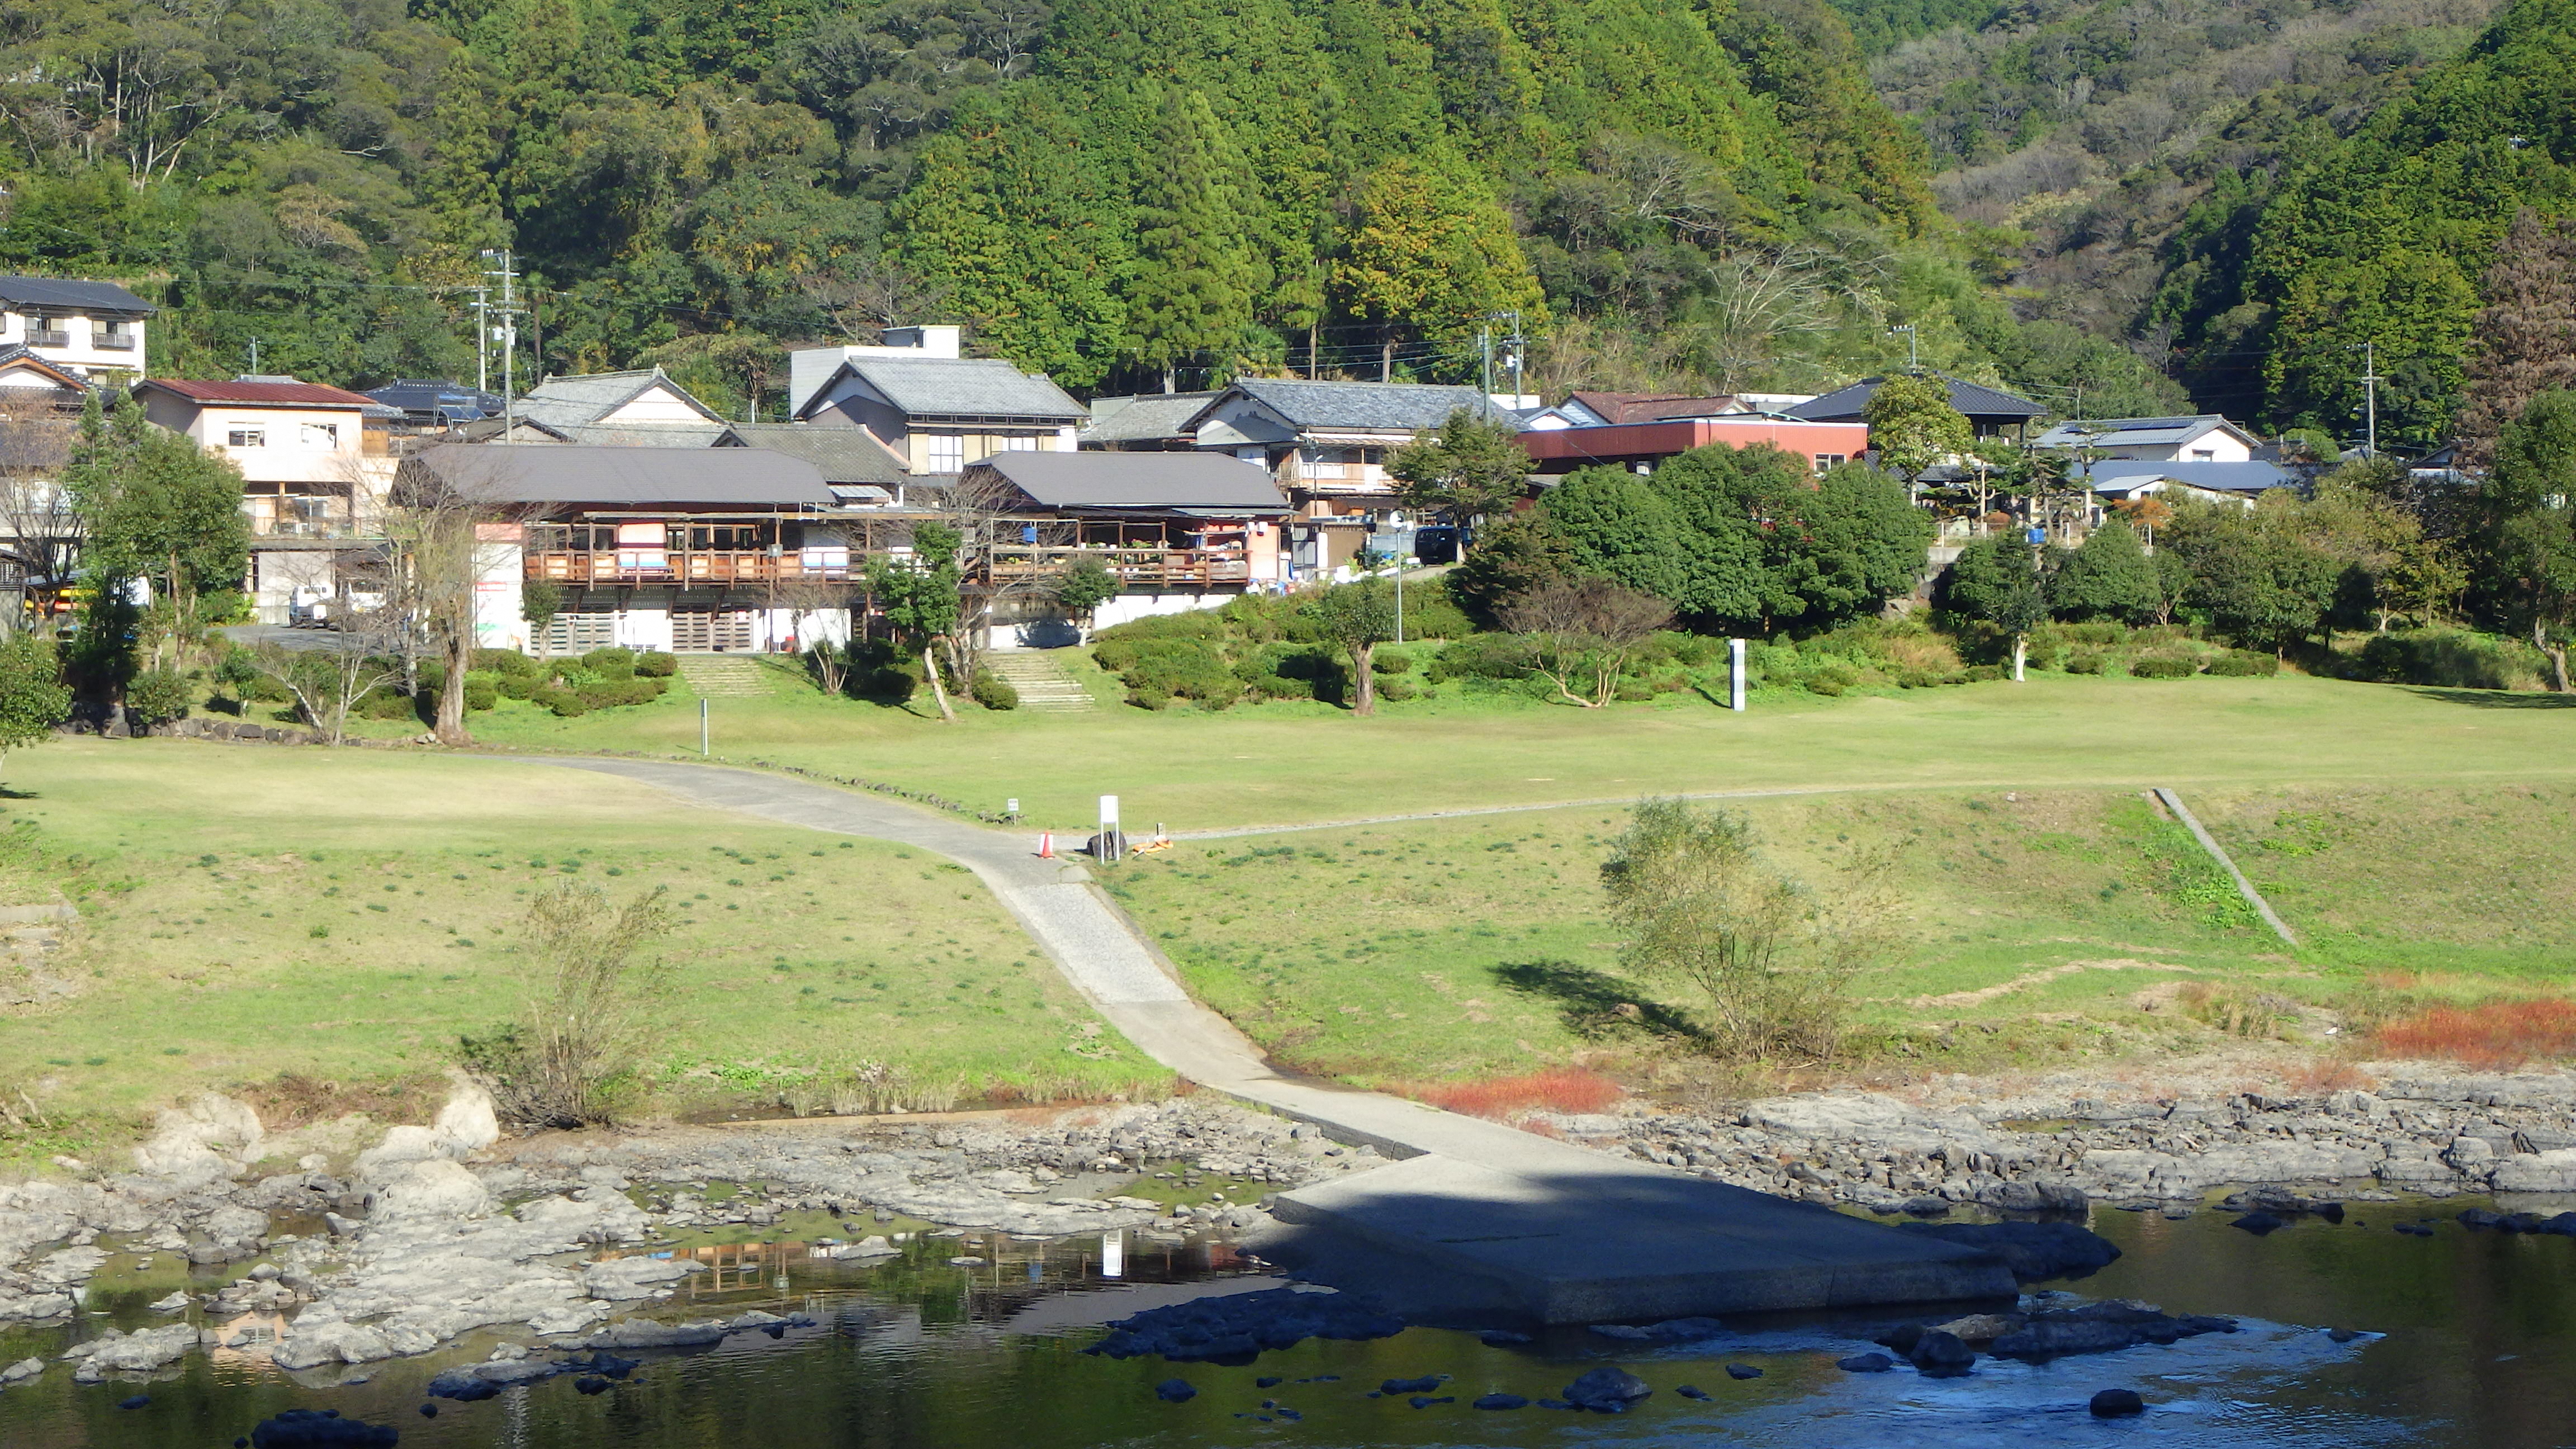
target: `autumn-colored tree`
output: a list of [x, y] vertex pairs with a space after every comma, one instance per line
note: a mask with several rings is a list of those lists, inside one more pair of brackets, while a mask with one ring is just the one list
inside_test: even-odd
[[1349, 199], [1350, 223], [1343, 257], [1334, 269], [1334, 287], [1347, 311], [1378, 326], [1381, 346], [1381, 381], [1392, 381], [1397, 343], [1406, 334], [1460, 336], [1493, 312], [1519, 310], [1525, 327], [1542, 312], [1543, 294], [1497, 201], [1475, 182], [1399, 155], [1361, 177]]
[[2453, 430], [2457, 467], [2482, 470], [2494, 461], [2498, 436], [2540, 392], [2576, 387], [2576, 218], [2546, 219], [2527, 209], [2519, 213], [2480, 283], [2487, 305], [2479, 312], [2474, 330], [2476, 348], [2467, 365], [2467, 398]]

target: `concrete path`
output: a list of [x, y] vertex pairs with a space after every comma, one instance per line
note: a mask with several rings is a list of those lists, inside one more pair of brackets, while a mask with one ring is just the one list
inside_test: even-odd
[[1169, 965], [1078, 862], [1037, 858], [1035, 835], [998, 832], [885, 798], [734, 768], [609, 759], [527, 759], [646, 782], [696, 804], [818, 830], [900, 842], [952, 858], [982, 878], [1083, 996], [1144, 1052], [1189, 1079], [1405, 1159], [1394, 1166], [1279, 1196], [1280, 1220], [1358, 1241], [1416, 1267], [1432, 1264], [1481, 1288], [1454, 1296], [1461, 1305], [1554, 1323], [2010, 1296], [2014, 1283], [1995, 1258], [1832, 1212], [1590, 1150], [1395, 1097], [1281, 1076], [1229, 1022], [1189, 997]]

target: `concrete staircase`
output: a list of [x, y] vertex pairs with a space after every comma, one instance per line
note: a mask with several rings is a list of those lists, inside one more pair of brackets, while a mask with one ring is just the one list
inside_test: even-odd
[[1018, 694], [1021, 708], [1039, 712], [1071, 713], [1088, 712], [1096, 708], [1092, 696], [1066, 671], [1053, 650], [991, 650], [984, 655], [984, 665], [1011, 684]]
[[679, 662], [679, 675], [698, 696], [712, 698], [767, 697], [773, 692], [768, 670], [758, 658], [740, 655], [682, 655]]

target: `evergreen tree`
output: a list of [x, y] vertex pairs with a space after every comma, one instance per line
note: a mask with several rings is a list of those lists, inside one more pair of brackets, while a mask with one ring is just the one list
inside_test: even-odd
[[1526, 493], [1532, 464], [1513, 427], [1460, 408], [1453, 411], [1436, 433], [1422, 433], [1391, 456], [1386, 470], [1396, 480], [1399, 495], [1408, 506], [1443, 513], [1458, 532], [1460, 559], [1468, 555], [1468, 530], [1476, 519], [1507, 509]]
[[1134, 284], [1129, 293], [1127, 313], [1137, 360], [1160, 373], [1165, 392], [1175, 391], [1178, 366], [1211, 358], [1221, 369], [1245, 347], [1256, 295], [1267, 283], [1249, 242], [1255, 234], [1250, 199], [1234, 184], [1243, 167], [1207, 99], [1197, 91], [1167, 92], [1165, 110], [1139, 199]]
[[2047, 617], [2046, 587], [2034, 549], [2016, 539], [1992, 536], [1972, 542], [1944, 571], [1936, 586], [1936, 603], [1950, 613], [1988, 625], [2013, 643], [2017, 667], [2022, 638]]
[[2570, 689], [2566, 658], [2568, 630], [2576, 621], [2576, 391], [2559, 390], [2541, 393], [2500, 433], [2492, 475], [2479, 489], [2480, 534], [2478, 542], [2494, 608], [2508, 621], [2524, 629], [2553, 662], [2556, 688], [2563, 693]]
[[1974, 446], [1974, 432], [1964, 416], [1951, 406], [1947, 387], [1937, 378], [1918, 374], [1887, 377], [1871, 396], [1862, 413], [1872, 448], [1878, 452], [1881, 467], [1908, 483], [1945, 458], [1965, 456]]
[[2498, 435], [2540, 393], [2576, 386], [2576, 219], [2547, 219], [2528, 209], [2520, 211], [2480, 283], [2486, 303], [2475, 321], [2476, 348], [2466, 371], [2468, 398], [2453, 430], [2458, 467], [2483, 470], [2494, 458]]
[[1381, 336], [1380, 379], [1392, 381], [1398, 341], [1407, 333], [1452, 339], [1470, 331], [1488, 314], [1517, 308], [1526, 326], [1542, 317], [1543, 299], [1508, 220], [1491, 196], [1452, 168], [1434, 169], [1402, 156], [1374, 168], [1356, 184], [1351, 197], [1352, 222], [1335, 275], [1337, 290], [1351, 315], [1377, 324]]
[[2138, 625], [2154, 618], [2163, 600], [2154, 562], [2142, 547], [2135, 531], [2124, 521], [2111, 521], [2094, 530], [2066, 561], [2050, 585], [2050, 602], [2057, 616], [2071, 620], [2110, 619]]

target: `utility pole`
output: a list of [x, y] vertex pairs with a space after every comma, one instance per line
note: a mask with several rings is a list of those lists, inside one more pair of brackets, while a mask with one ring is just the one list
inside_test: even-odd
[[2365, 388], [2366, 416], [2365, 458], [2376, 458], [2376, 385], [2383, 380], [2375, 371], [2375, 339], [2359, 345], [2365, 354], [2364, 372], [2361, 379]]
[[1524, 371], [1526, 340], [1522, 333], [1522, 318], [1519, 309], [1513, 309], [1509, 314], [1512, 330], [1508, 342], [1511, 350], [1509, 356], [1513, 381], [1513, 394], [1516, 406], [1519, 400], [1525, 393]]
[[249, 356], [249, 373], [256, 376], [259, 372], [259, 347], [262, 339], [253, 335], [249, 340], [248, 346]]
[[1490, 398], [1493, 391], [1493, 364], [1491, 327], [1479, 328], [1479, 337], [1481, 390]]
[[477, 350], [477, 393], [489, 393], [488, 366], [489, 340], [488, 311], [488, 288], [476, 286], [474, 307], [476, 321], [475, 330]]
[[517, 301], [513, 252], [508, 247], [496, 250], [487, 249], [482, 254], [484, 261], [498, 264], [484, 273], [487, 278], [497, 278], [501, 286], [499, 342], [501, 346], [503, 378], [502, 387], [504, 426], [501, 436], [504, 441], [508, 440], [514, 427], [514, 374]]
[[1913, 324], [1903, 324], [1888, 328], [1889, 335], [1904, 334], [1908, 341], [1908, 373], [1919, 372], [1919, 354], [1917, 344], [1917, 327]]

